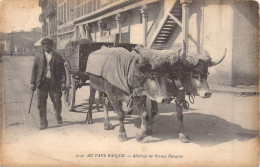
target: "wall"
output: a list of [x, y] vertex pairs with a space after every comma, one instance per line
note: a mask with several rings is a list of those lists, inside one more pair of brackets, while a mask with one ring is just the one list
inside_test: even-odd
[[68, 34], [58, 36], [57, 39], [57, 49], [61, 49], [65, 48], [66, 44], [73, 39], [73, 34], [72, 33], [68, 33]]
[[[227, 48], [227, 53], [226, 57], [222, 63], [216, 66], [208, 68], [210, 74], [208, 79], [209, 83], [224, 85], [230, 85], [234, 86], [240, 84], [244, 85], [259, 84], [258, 66], [259, 58], [258, 59], [259, 51], [259, 35], [259, 21], [258, 8], [254, 2], [210, 0], [196, 0], [191, 4], [189, 22], [189, 44], [194, 49], [188, 51], [200, 53], [206, 50], [211, 56], [213, 60], [219, 60], [223, 53], [224, 48]], [[172, 36], [169, 42], [165, 45], [165, 49], [174, 49], [175, 43], [182, 43], [181, 27], [178, 27]]]
[[[201, 53], [205, 50], [209, 53], [213, 60], [219, 60], [223, 53], [225, 48], [227, 48], [227, 55], [225, 59], [222, 63], [217, 66], [211, 67], [209, 69], [210, 74], [208, 78], [209, 83], [221, 84], [226, 85], [231, 85], [232, 77], [232, 56], [233, 28], [233, 11], [231, 1], [228, 2], [219, 0], [210, 1], [210, 0], [205, 1], [203, 0], [196, 0], [191, 4], [189, 12], [189, 38], [188, 43], [189, 53]], [[176, 44], [182, 44], [182, 31], [181, 27], [178, 27], [170, 38], [169, 42], [165, 45], [165, 49], [176, 49]]]
[[129, 20], [130, 30], [130, 43], [137, 44], [142, 44], [142, 35], [143, 37], [142, 25], [140, 21], [140, 9], [135, 9], [133, 10], [132, 10], [128, 20]]
[[205, 2], [202, 8], [202, 31], [201, 29], [202, 37], [202, 48], [208, 51], [214, 61], [219, 60], [222, 56], [225, 48], [227, 49], [227, 53], [226, 57], [222, 63], [216, 66], [208, 68], [210, 74], [208, 79], [209, 83], [212, 83], [224, 85], [232, 85], [232, 80], [233, 76], [232, 72], [233, 46], [233, 5], [231, 1], [225, 2], [227, 1], [206, 1]]
[[259, 27], [259, 21], [258, 8], [256, 3], [250, 2], [237, 2], [234, 6], [234, 29], [233, 33], [234, 37], [233, 42], [234, 45], [233, 50], [233, 70], [234, 74], [233, 75], [234, 79], [233, 81], [233, 85], [237, 85], [241, 84], [246, 85], [255, 84], [259, 84], [258, 76], [258, 65], [259, 61], [258, 57], [259, 53], [258, 47], [259, 45], [258, 41]]

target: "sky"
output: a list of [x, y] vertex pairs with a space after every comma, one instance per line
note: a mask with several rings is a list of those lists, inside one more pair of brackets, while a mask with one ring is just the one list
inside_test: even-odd
[[41, 13], [41, 9], [38, 5], [38, 0], [0, 0], [0, 32], [11, 33], [9, 32], [16, 31], [22, 31], [20, 30], [29, 31], [35, 27], [41, 27], [41, 25], [39, 21], [39, 14]]

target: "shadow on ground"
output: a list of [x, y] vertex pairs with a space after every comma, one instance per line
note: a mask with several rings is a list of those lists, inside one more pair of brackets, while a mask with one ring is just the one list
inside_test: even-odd
[[[220, 118], [216, 116], [198, 113], [184, 113], [184, 123], [185, 129], [189, 136], [191, 140], [191, 142], [205, 147], [212, 146], [234, 140], [245, 141], [249, 140], [258, 136], [258, 131], [256, 130], [244, 129], [239, 125], [229, 122], [224, 119]], [[153, 142], [165, 140], [178, 139], [178, 128], [176, 115], [168, 116], [170, 115], [156, 115], [153, 126], [153, 132], [152, 137], [153, 137], [158, 139]], [[140, 127], [139, 122], [135, 125]]]
[[[191, 109], [190, 111], [184, 110], [184, 123], [185, 129], [189, 136], [192, 142], [201, 146], [207, 147], [216, 145], [230, 141], [234, 140], [245, 141], [249, 140], [258, 136], [258, 130], [243, 129], [240, 125], [229, 122], [219, 117], [212, 115], [197, 113], [190, 112], [198, 109]], [[155, 116], [153, 127], [153, 133], [152, 135], [153, 139], [146, 140], [146, 143], [150, 143], [168, 140], [178, 139], [178, 128], [176, 115], [174, 114], [169, 113], [169, 111], [165, 110], [163, 104], [159, 108], [160, 114]], [[125, 124], [134, 124], [139, 129], [141, 125], [141, 118], [139, 117], [140, 113], [134, 109], [133, 116], [126, 115]], [[55, 126], [65, 126], [77, 124], [85, 124], [85, 120], [73, 122], [68, 121], [61, 125]], [[95, 113], [98, 110], [93, 110], [93, 119], [94, 123], [104, 123], [104, 118], [95, 118]], [[84, 112], [80, 111], [88, 106], [88, 101], [87, 103], [83, 103], [77, 106], [79, 111], [76, 112]], [[110, 116], [110, 120], [117, 121], [117, 116]], [[172, 113], [174, 113], [174, 104], [170, 104], [167, 106], [173, 108]], [[119, 126], [118, 122], [117, 124], [113, 125], [115, 127]], [[114, 112], [112, 109], [108, 112]], [[94, 101], [97, 102], [97, 99]], [[100, 111], [103, 112], [103, 110]]]

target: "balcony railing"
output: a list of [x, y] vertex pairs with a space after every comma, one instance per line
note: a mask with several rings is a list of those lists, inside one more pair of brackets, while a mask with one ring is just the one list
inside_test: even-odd
[[114, 34], [109, 35], [100, 37], [100, 42], [114, 42], [115, 40], [116, 35]]

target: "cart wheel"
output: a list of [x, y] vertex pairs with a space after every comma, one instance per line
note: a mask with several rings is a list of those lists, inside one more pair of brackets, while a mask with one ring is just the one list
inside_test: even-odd
[[65, 64], [66, 78], [66, 88], [64, 92], [63, 90], [63, 106], [65, 110], [72, 111], [75, 109], [75, 105], [76, 89], [76, 85], [74, 77], [73, 79], [73, 74], [70, 74], [69, 69], [70, 69], [68, 65], [67, 67]]

